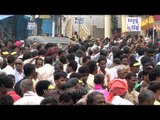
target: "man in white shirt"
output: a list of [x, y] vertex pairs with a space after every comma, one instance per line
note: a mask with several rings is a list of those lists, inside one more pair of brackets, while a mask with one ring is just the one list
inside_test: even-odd
[[16, 59], [15, 64], [15, 74], [14, 72], [15, 80], [15, 84], [20, 80], [24, 78], [25, 74], [24, 76], [23, 65], [23, 61], [20, 59]]
[[14, 75], [14, 64], [16, 59], [13, 55], [9, 55], [11, 56], [8, 56], [7, 60], [8, 64], [2, 71], [6, 72], [7, 75], [10, 74]]
[[20, 83], [20, 87], [23, 95], [23, 97], [18, 100], [13, 104], [16, 105], [40, 105], [41, 101], [45, 98], [38, 96], [35, 92], [34, 94], [33, 90], [34, 92], [33, 83], [30, 79], [26, 79], [24, 80]]
[[52, 67], [53, 61], [53, 57], [51, 56], [46, 56], [44, 60], [44, 66], [41, 67], [37, 69], [37, 74], [38, 80], [46, 80], [50, 81], [53, 85], [55, 85], [54, 81], [53, 76], [55, 70], [53, 66]]

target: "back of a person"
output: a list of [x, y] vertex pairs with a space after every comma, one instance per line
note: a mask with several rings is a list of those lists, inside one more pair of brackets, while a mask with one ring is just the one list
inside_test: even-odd
[[123, 98], [122, 98], [119, 96], [114, 96], [114, 97], [111, 103], [115, 105], [135, 105], [128, 100]]
[[30, 95], [32, 96], [25, 96], [20, 99], [13, 104], [16, 105], [40, 105], [41, 101], [45, 98], [38, 96], [35, 95], [35, 96]]

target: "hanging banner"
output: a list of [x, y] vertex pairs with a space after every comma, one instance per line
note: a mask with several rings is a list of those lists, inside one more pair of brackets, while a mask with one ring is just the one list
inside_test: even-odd
[[128, 32], [132, 31], [136, 31], [135, 32], [141, 31], [141, 18], [139, 17], [127, 17], [126, 20], [126, 31], [130, 31]]

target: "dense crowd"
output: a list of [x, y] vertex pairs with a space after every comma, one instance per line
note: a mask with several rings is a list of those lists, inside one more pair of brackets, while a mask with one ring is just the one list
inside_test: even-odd
[[0, 40], [0, 105], [160, 105], [160, 50], [158, 44], [150, 39], [146, 40], [143, 36], [125, 36], [120, 38], [91, 39], [91, 37], [84, 41], [80, 41], [75, 44], [67, 44], [64, 48], [60, 48], [57, 44], [50, 43], [44, 44], [33, 42], [30, 46], [26, 45], [24, 41], [14, 41], [10, 40], [6, 41]]

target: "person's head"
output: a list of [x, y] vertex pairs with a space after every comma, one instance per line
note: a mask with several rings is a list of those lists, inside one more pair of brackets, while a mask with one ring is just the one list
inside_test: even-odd
[[57, 87], [57, 88], [61, 89], [62, 86], [65, 82], [66, 84], [67, 78], [67, 74], [65, 72], [61, 71], [54, 74], [54, 80]]
[[135, 86], [137, 82], [137, 78], [135, 73], [129, 73], [126, 75], [126, 79], [128, 83], [128, 87], [132, 88], [132, 90]]
[[11, 55], [10, 54], [7, 58], [7, 61], [9, 65], [14, 65], [16, 59], [15, 56]]
[[121, 62], [120, 58], [115, 58], [113, 61], [114, 66], [122, 64], [121, 63]]
[[68, 61], [75, 60], [75, 54], [73, 53], [71, 53], [66, 56], [67, 60]]
[[105, 56], [101, 55], [99, 59], [98, 60], [99, 66], [101, 70], [104, 70], [106, 67], [107, 60]]
[[154, 63], [152, 62], [146, 62], [143, 66], [143, 70], [148, 70], [149, 71], [153, 70], [154, 66]]
[[154, 105], [155, 100], [155, 96], [154, 92], [150, 91], [152, 90], [145, 89], [143, 90], [142, 90], [138, 96], [139, 105]]
[[0, 98], [0, 105], [13, 105], [14, 101], [12, 97], [9, 95], [6, 94], [1, 97]]
[[53, 60], [54, 60], [53, 56], [46, 56], [44, 60], [45, 65], [46, 64], [48, 64], [52, 65], [53, 64]]
[[86, 83], [89, 73], [89, 70], [87, 66], [83, 66], [78, 69], [78, 73], [80, 74], [81, 78], [80, 79], [84, 82], [82, 83]]
[[44, 66], [43, 65], [43, 59], [41, 58], [37, 58], [35, 62], [36, 69], [37, 68]]
[[46, 97], [50, 95], [50, 90], [52, 90], [54, 88], [51, 83], [50, 81], [46, 80], [40, 80], [42, 81], [38, 81], [35, 88], [36, 89], [36, 93], [40, 96]]
[[29, 52], [30, 52], [30, 50], [29, 46], [27, 46], [25, 45], [22, 49], [23, 54], [25, 54]]
[[58, 54], [59, 57], [65, 56], [65, 51], [61, 49], [59, 49]]
[[59, 61], [64, 64], [68, 63], [67, 62], [67, 60], [65, 56], [63, 56], [59, 58]]
[[145, 56], [141, 58], [141, 63], [143, 67], [145, 64], [145, 63], [150, 62], [152, 62], [150, 58], [151, 57]]
[[108, 85], [109, 93], [107, 100], [107, 101], [112, 102], [112, 101], [114, 97], [115, 96], [119, 96], [123, 98], [124, 98], [128, 90], [128, 85], [126, 80], [119, 79], [115, 79], [111, 81], [110, 81]]
[[97, 66], [95, 61], [90, 61], [89, 63], [88, 61], [87, 67], [88, 65], [89, 73], [90, 73], [94, 75], [97, 73]]
[[84, 52], [81, 50], [77, 50], [76, 52], [76, 56], [80, 58], [84, 56]]
[[147, 48], [146, 51], [146, 55], [150, 58], [153, 63], [154, 61], [155, 50], [151, 48]]
[[149, 80], [152, 81], [156, 81], [154, 80], [159, 81], [160, 81], [160, 65], [156, 66], [149, 74]]
[[43, 48], [44, 49], [41, 49], [38, 51], [38, 55], [41, 56], [45, 56], [46, 53], [47, 55], [47, 50]]
[[13, 42], [14, 41], [11, 40], [7, 41], [6, 46], [7, 48], [11, 48], [13, 46]]
[[15, 67], [17, 71], [22, 71], [23, 67], [23, 61], [20, 59], [16, 59], [15, 63]]
[[125, 54], [121, 56], [121, 63], [124, 65], [128, 65], [129, 64], [129, 60], [127, 54], [126, 56]]
[[160, 82], [152, 82], [148, 85], [147, 89], [148, 89], [154, 92], [155, 94], [156, 100], [159, 101], [160, 101]]
[[149, 82], [149, 73], [151, 73], [147, 70], [143, 70], [142, 72], [143, 80], [147, 82]]
[[5, 75], [1, 76], [0, 77], [0, 99], [2, 95], [6, 94], [7, 91], [5, 85], [6, 87], [7, 81], [4, 79], [8, 78], [7, 79], [9, 78]]
[[140, 63], [137, 61], [132, 61], [130, 64], [130, 70], [134, 73], [138, 73], [139, 71]]
[[136, 51], [140, 57], [141, 56], [144, 55], [145, 51], [143, 47], [138, 47], [136, 50]]
[[24, 79], [20, 84], [20, 86], [22, 94], [23, 94], [29, 91], [34, 91], [33, 87], [33, 83], [32, 80], [28, 79]]
[[62, 105], [74, 105], [74, 103], [72, 99], [72, 96], [68, 93], [63, 93], [59, 98], [59, 104]]
[[76, 72], [78, 65], [76, 61], [73, 60], [69, 61], [69, 62], [66, 69], [67, 73], [74, 72]]
[[40, 105], [58, 105], [58, 104], [57, 100], [53, 97], [50, 96], [45, 98], [41, 101]]
[[124, 54], [129, 54], [130, 50], [131, 49], [127, 46], [124, 46], [123, 48]]
[[26, 64], [25, 64], [23, 68], [25, 76], [26, 77], [30, 79], [36, 79], [37, 77], [36, 71], [35, 70], [35, 66], [33, 64], [29, 63], [28, 63]]
[[90, 60], [91, 62], [91, 60], [90, 56], [84, 56], [83, 55], [82, 60], [83, 65], [87, 65]]
[[127, 66], [123, 65], [120, 65], [117, 70], [117, 72], [118, 78], [125, 79], [126, 76], [128, 72], [128, 70]]
[[87, 105], [105, 105], [106, 103], [104, 95], [101, 93], [96, 91], [94, 92], [90, 92], [92, 93], [88, 94], [87, 99]]
[[45, 45], [45, 49], [49, 52], [52, 52], [53, 50], [54, 45], [52, 43], [48, 43]]
[[94, 83], [97, 84], [98, 84], [103, 86], [104, 82], [104, 75], [102, 74], [96, 74], [94, 77]]
[[[13, 84], [14, 87], [15, 84], [15, 76], [11, 74], [6, 75], [12, 80]], [[12, 86], [12, 88], [13, 88], [13, 87]]]
[[24, 52], [22, 60], [24, 61], [28, 59], [32, 58], [32, 54], [29, 52], [25, 53]]

